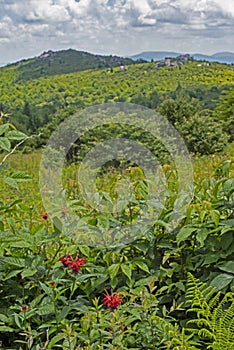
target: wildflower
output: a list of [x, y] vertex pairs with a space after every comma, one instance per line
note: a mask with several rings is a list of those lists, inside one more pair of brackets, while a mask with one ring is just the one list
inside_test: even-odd
[[49, 216], [49, 214], [44, 212], [41, 212], [40, 214], [43, 219], [47, 221]]
[[23, 312], [27, 312], [29, 309], [30, 308], [26, 305], [24, 305], [20, 307], [20, 311]]
[[122, 298], [117, 291], [115, 294], [112, 290], [110, 295], [107, 291], [105, 291], [103, 300], [103, 304], [107, 306], [111, 309], [113, 310], [118, 307], [118, 305], [122, 302]]
[[80, 258], [76, 257], [76, 262], [75, 260], [71, 266], [69, 266], [72, 270], [74, 273], [78, 273], [79, 271], [81, 266], [85, 265], [86, 262], [84, 258]]
[[64, 267], [70, 267], [74, 262], [74, 261], [71, 255], [66, 255], [68, 256], [62, 257], [59, 259], [62, 263]]
[[49, 284], [51, 287], [51, 288], [55, 288], [57, 285], [58, 284], [54, 281], [50, 281]]
[[71, 255], [66, 255], [68, 256], [62, 257], [59, 259], [65, 268], [66, 267], [67, 267], [71, 269], [73, 273], [78, 273], [80, 269], [80, 267], [86, 264], [85, 258], [79, 258], [77, 255], [75, 261]]

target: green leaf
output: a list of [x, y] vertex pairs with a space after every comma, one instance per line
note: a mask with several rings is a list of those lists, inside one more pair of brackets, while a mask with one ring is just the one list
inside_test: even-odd
[[0, 149], [2, 148], [4, 150], [8, 152], [9, 152], [11, 148], [11, 144], [9, 140], [5, 137], [0, 137]]
[[202, 228], [198, 230], [196, 236], [197, 241], [200, 243], [201, 247], [205, 246], [204, 245], [204, 243], [209, 233], [209, 232], [206, 228]]
[[65, 319], [69, 312], [70, 308], [71, 307], [67, 305], [65, 306], [64, 306], [60, 313], [58, 317], [58, 322], [60, 322], [64, 319]]
[[3, 279], [4, 281], [16, 276], [17, 275], [23, 271], [21, 270], [15, 270], [11, 271], [8, 275], [7, 273], [7, 276]]
[[112, 264], [108, 269], [111, 280], [113, 280], [118, 273], [120, 265], [118, 264]]
[[15, 329], [12, 328], [7, 326], [0, 326], [0, 332], [3, 332], [3, 334], [6, 332], [15, 332]]
[[0, 135], [3, 135], [8, 129], [9, 131], [9, 124], [2, 124], [4, 125], [0, 125]]
[[28, 136], [22, 132], [15, 130], [11, 130], [13, 131], [10, 131], [6, 133], [6, 137], [12, 140], [22, 140], [26, 138]]
[[63, 339], [64, 339], [63, 335], [57, 335], [53, 337], [49, 343], [48, 347], [49, 349], [53, 349], [54, 345]]
[[191, 227], [183, 227], [177, 235], [176, 239], [178, 244], [179, 244], [183, 241], [187, 239], [196, 229], [197, 228]]
[[82, 254], [88, 257], [90, 254], [90, 248], [87, 246], [79, 246], [79, 249]]
[[6, 265], [11, 265], [19, 267], [25, 267], [25, 259], [21, 258], [11, 257], [3, 257], [5, 258], [1, 258], [0, 260], [3, 260], [5, 266]]
[[218, 291], [221, 290], [231, 283], [234, 279], [233, 275], [231, 275], [223, 273], [217, 276], [211, 281], [210, 285], [217, 288]]
[[54, 312], [54, 304], [52, 303], [50, 304], [49, 304], [42, 306], [38, 309], [37, 314], [41, 316], [43, 315], [47, 315], [55, 313]]
[[37, 271], [36, 269], [30, 270], [32, 269], [26, 269], [28, 270], [24, 270], [22, 273], [22, 278], [33, 276]]
[[210, 213], [210, 215], [216, 226], [217, 226], [219, 225], [220, 215], [219, 211], [217, 210], [211, 210]]
[[141, 261], [134, 261], [134, 264], [138, 266], [140, 269], [148, 273], [150, 273], [150, 272], [147, 265], [143, 262]]
[[220, 270], [234, 274], [234, 261], [229, 261], [224, 264], [217, 267], [220, 269]]
[[9, 186], [14, 188], [18, 190], [19, 188], [16, 180], [9, 177], [5, 177], [4, 179], [3, 177], [4, 182], [9, 185]]
[[45, 285], [44, 283], [40, 282], [40, 285], [41, 287], [48, 296], [52, 296], [53, 293], [52, 289]]
[[126, 264], [121, 264], [121, 269], [123, 273], [127, 276], [129, 280], [131, 280], [132, 270], [132, 265]]
[[31, 177], [27, 174], [22, 171], [17, 171], [13, 173], [10, 176], [10, 178], [16, 180], [18, 182], [31, 180]]

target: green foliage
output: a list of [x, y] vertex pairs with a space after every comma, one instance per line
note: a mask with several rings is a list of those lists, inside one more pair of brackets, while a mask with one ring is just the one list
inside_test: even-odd
[[59, 74], [66, 74], [86, 70], [93, 69], [109, 68], [123, 65], [123, 66], [136, 63], [129, 58], [124, 58], [116, 56], [106, 56], [91, 54], [87, 52], [78, 51], [71, 49], [54, 52], [52, 51], [45, 52], [38, 57], [31, 59], [22, 61], [17, 63], [17, 69], [20, 74], [19, 79], [24, 80], [37, 79], [41, 77], [51, 76]]
[[[4, 173], [3, 181], [10, 186], [16, 189], [19, 189], [18, 184], [20, 182], [27, 181], [31, 178], [22, 171], [11, 171], [9, 166], [5, 165], [6, 160], [16, 149], [18, 147], [27, 139], [27, 136], [23, 133], [15, 129], [15, 128], [11, 123], [7, 122], [4, 123], [4, 119], [8, 116], [0, 112], [0, 154], [3, 152], [7, 152], [9, 154], [3, 155], [2, 159], [0, 163], [0, 174]], [[15, 141], [21, 141], [12, 148], [12, 143], [14, 144]]]
[[224, 129], [230, 136], [230, 140], [233, 141], [234, 139], [234, 92], [233, 90], [225, 92], [220, 98], [217, 105], [217, 118], [223, 120], [224, 124]]
[[190, 117], [185, 118], [179, 123], [178, 121], [175, 126], [183, 138], [190, 152], [204, 154], [213, 154], [222, 151], [227, 144], [229, 139], [222, 127], [222, 125], [220, 122], [216, 122], [209, 116], [200, 116], [196, 114]]
[[187, 299], [191, 306], [188, 312], [194, 314], [195, 312], [197, 318], [188, 321], [188, 325], [194, 325], [195, 328], [190, 329], [190, 331], [197, 333], [201, 339], [206, 339], [207, 348], [210, 349], [217, 350], [221, 349], [228, 350], [234, 348], [234, 293], [232, 292], [227, 293], [223, 296], [221, 292], [215, 293], [216, 288], [208, 285], [196, 279], [190, 274], [188, 274], [188, 287], [186, 295]]
[[[76, 54], [82, 55], [84, 64], [89, 64], [93, 59], [96, 65], [100, 60], [99, 56], [94, 56], [84, 53], [74, 53], [71, 49], [60, 54], [71, 56], [71, 60], [66, 57], [64, 64], [60, 62], [59, 53], [51, 54], [51, 60], [46, 58], [36, 59], [5, 67], [0, 69], [1, 78], [0, 83], [1, 92], [0, 109], [13, 115], [12, 122], [22, 131], [28, 133], [34, 133], [38, 128], [42, 128], [43, 135], [41, 143], [35, 142], [36, 147], [46, 142], [50, 130], [57, 126], [61, 119], [84, 107], [102, 103], [123, 101], [136, 103], [151, 108], [157, 108], [165, 110], [165, 104], [170, 102], [172, 108], [164, 113], [175, 122], [175, 118], [179, 119], [183, 116], [193, 116], [198, 113], [205, 116], [211, 115], [216, 105], [213, 100], [217, 100], [223, 90], [233, 89], [232, 80], [234, 72], [232, 66], [213, 63], [208, 67], [198, 66], [196, 62], [191, 62], [182, 66], [181, 69], [177, 68], [166, 67], [159, 70], [154, 68], [154, 63], [139, 63], [131, 65], [125, 71], [116, 66], [111, 70], [107, 68], [64, 74], [62, 68], [73, 67], [77, 61]], [[24, 74], [28, 75], [32, 78], [34, 74], [40, 73], [40, 65], [45, 65], [45, 70], [41, 77], [29, 80]], [[113, 56], [105, 59], [118, 65], [120, 62]], [[189, 98], [182, 99], [181, 95], [189, 96]], [[59, 75], [49, 75], [53, 73], [59, 73]], [[225, 129], [229, 134], [228, 125]]]

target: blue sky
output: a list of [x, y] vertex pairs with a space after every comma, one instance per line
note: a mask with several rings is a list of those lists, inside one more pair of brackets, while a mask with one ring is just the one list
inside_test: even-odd
[[220, 51], [234, 51], [234, 0], [0, 0], [0, 65], [16, 61], [20, 59], [38, 55], [42, 52], [50, 49], [55, 50], [70, 48], [104, 54], [130, 55], [145, 51], [170, 51], [211, 54]]

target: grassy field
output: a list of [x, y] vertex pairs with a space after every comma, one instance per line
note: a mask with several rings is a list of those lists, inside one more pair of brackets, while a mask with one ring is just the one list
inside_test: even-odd
[[[0, 197], [2, 202], [9, 202], [19, 197], [26, 203], [31, 203], [31, 205], [36, 205], [42, 211], [42, 206], [40, 196], [39, 171], [40, 169], [41, 152], [35, 152], [28, 154], [15, 154], [10, 157], [7, 162], [13, 169], [23, 171], [30, 175], [31, 179], [30, 181], [19, 183], [20, 191], [9, 187], [0, 180]], [[206, 156], [193, 156], [194, 181], [197, 183], [201, 182], [203, 179], [207, 179], [214, 175], [216, 168], [226, 160], [230, 160], [234, 163], [234, 143], [231, 143], [222, 153]], [[64, 186], [71, 191], [73, 186], [77, 186], [76, 178], [77, 168], [74, 164], [64, 169], [65, 182]]]

